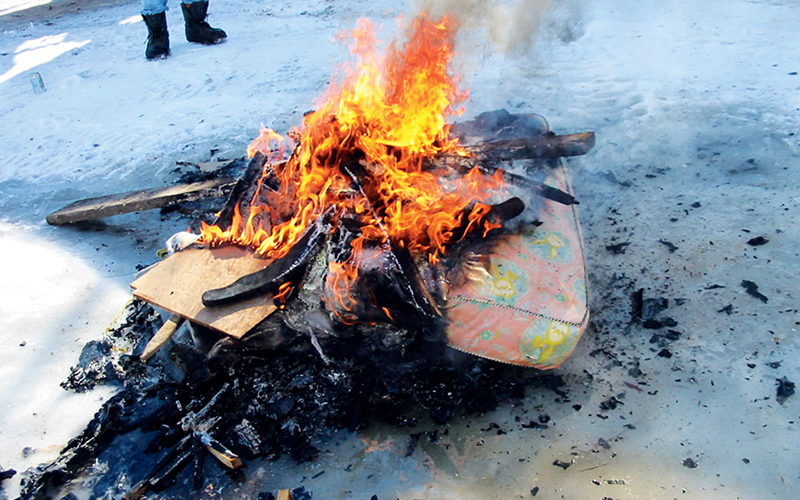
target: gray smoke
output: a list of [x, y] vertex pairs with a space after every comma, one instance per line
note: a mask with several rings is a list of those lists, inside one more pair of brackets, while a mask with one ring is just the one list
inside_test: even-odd
[[424, 10], [434, 19], [444, 15], [454, 15], [459, 23], [459, 43], [470, 45], [469, 50], [481, 49], [486, 52], [510, 55], [522, 55], [530, 52], [540, 29], [543, 17], [550, 7], [551, 0], [516, 0], [512, 1], [494, 0], [415, 0], [413, 4], [414, 12], [418, 13]]

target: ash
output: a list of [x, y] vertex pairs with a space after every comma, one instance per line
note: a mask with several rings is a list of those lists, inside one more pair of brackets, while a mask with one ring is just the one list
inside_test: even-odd
[[228, 471], [214, 460], [206, 460], [206, 447], [186, 444], [208, 436], [246, 461], [275, 460], [285, 455], [300, 463], [313, 460], [319, 455], [318, 439], [340, 429], [359, 432], [375, 421], [408, 428], [409, 454], [420, 437], [413, 429], [421, 421], [441, 425], [460, 415], [489, 412], [505, 401], [521, 401], [526, 387], [542, 377], [533, 371], [466, 355], [447, 347], [441, 331], [434, 328], [412, 330], [383, 325], [350, 327], [328, 337], [312, 341], [313, 337], [288, 328], [291, 307], [276, 313], [239, 341], [196, 325], [180, 329], [167, 348], [146, 364], [136, 359], [153, 333], [157, 313], [147, 304], [136, 299], [127, 306], [124, 319], [100, 340], [85, 345], [80, 362], [62, 385], [68, 390], [85, 391], [103, 383], [117, 386], [121, 390], [104, 404], [83, 432], [69, 443], [55, 462], [25, 472], [21, 499], [45, 498], [55, 489], [63, 493], [90, 488], [92, 498], [118, 498], [166, 463], [169, 473], [160, 473], [150, 490], [161, 491], [161, 498], [182, 498], [212, 484], [219, 490], [246, 476], [247, 471]]

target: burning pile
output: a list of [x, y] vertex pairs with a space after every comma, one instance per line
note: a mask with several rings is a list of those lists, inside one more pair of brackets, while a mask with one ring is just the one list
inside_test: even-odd
[[[324, 99], [287, 138], [265, 128], [249, 150], [250, 162], [213, 224], [201, 224], [201, 247], [177, 252], [136, 281], [134, 295], [188, 319], [164, 354], [144, 363], [169, 337], [161, 336], [169, 322], [148, 342], [157, 315], [149, 305], [135, 300], [125, 321], [100, 342], [88, 345], [64, 387], [83, 391], [98, 383], [116, 383], [125, 389], [108, 401], [83, 433], [68, 444], [57, 461], [28, 473], [22, 498], [44, 498], [48, 491], [75, 479], [95, 461], [117, 463], [119, 469], [95, 484], [95, 495], [134, 498], [170, 487], [192, 463], [191, 490], [203, 487], [207, 452], [232, 469], [251, 459], [288, 454], [298, 462], [316, 457], [315, 437], [334, 428], [358, 429], [373, 418], [409, 427], [425, 416], [442, 425], [461, 407], [466, 413], [487, 411], [504, 399], [523, 397], [525, 379], [554, 380], [447, 349], [448, 294], [473, 276], [486, 277], [492, 268], [512, 277], [511, 264], [491, 263], [490, 253], [501, 238], [534, 228], [541, 199], [562, 207], [577, 203], [571, 195], [543, 179], [559, 165], [560, 157], [586, 153], [593, 145], [593, 133], [555, 136], [540, 117], [493, 111], [454, 128], [444, 122], [468, 96], [446, 72], [453, 53], [454, 22], [447, 17], [435, 22], [423, 15], [413, 21], [406, 45], [379, 57], [370, 23], [362, 20], [352, 34], [357, 66], [339, 86], [333, 82]], [[585, 329], [587, 315], [575, 306], [576, 320], [547, 317], [521, 307], [507, 308], [521, 317], [531, 348], [550, 356], [575, 325]], [[558, 272], [554, 263], [566, 262], [568, 238], [548, 232], [530, 240], [536, 253], [545, 247], [543, 273]], [[567, 301], [586, 307], [581, 258]], [[509, 305], [511, 285], [496, 283], [498, 305]], [[143, 448], [142, 456], [112, 456], [115, 449]], [[220, 256], [220, 251], [245, 246], [245, 257]], [[531, 215], [515, 229], [504, 223], [525, 212]], [[209, 279], [218, 284], [195, 293], [198, 281]], [[176, 271], [181, 260], [194, 275], [186, 278]], [[521, 174], [503, 170], [512, 161]], [[186, 289], [168, 288], [182, 279]]]
[[[214, 308], [269, 293], [282, 307], [308, 277], [308, 269], [325, 246], [327, 258], [318, 278], [325, 283], [320, 297], [327, 310], [344, 324], [383, 322], [393, 323], [408, 313], [439, 317], [447, 295], [445, 272], [450, 266], [439, 265], [451, 248], [474, 233], [483, 237], [523, 211], [526, 205], [519, 197], [509, 197], [506, 181], [511, 178], [531, 186], [535, 182], [506, 174], [494, 164], [506, 158], [537, 154], [529, 150], [542, 138], [465, 148], [453, 137], [444, 117], [461, 112], [456, 106], [468, 96], [446, 72], [453, 53], [454, 23], [446, 17], [436, 23], [423, 14], [412, 22], [409, 38], [402, 51], [391, 45], [385, 58], [378, 56], [370, 22], [362, 20], [352, 34], [357, 65], [340, 87], [333, 83], [317, 110], [306, 115], [302, 129], [292, 131], [287, 139], [266, 128], [247, 151], [254, 157], [250, 166], [262, 171], [230, 200], [234, 201], [213, 225], [202, 223], [202, 243], [212, 247], [228, 244], [247, 246], [271, 262], [261, 271], [245, 276], [230, 286], [205, 292], [202, 304]], [[536, 184], [536, 191], [572, 202], [570, 196], [551, 187]], [[293, 151], [287, 161], [280, 158], [287, 149]]]
[[229, 227], [202, 225], [202, 241], [212, 246], [228, 243], [251, 246], [258, 254], [274, 260], [265, 270], [226, 289], [207, 292], [202, 299], [206, 306], [220, 305], [258, 293], [272, 292], [282, 305], [291, 294], [305, 266], [325, 240], [335, 240], [337, 250], [326, 271], [324, 300], [329, 310], [345, 323], [383, 321], [393, 322], [398, 312], [365, 286], [355, 287], [373, 269], [387, 270], [400, 279], [393, 288], [405, 303], [426, 314], [437, 307], [429, 295], [404, 282], [402, 268], [423, 257], [435, 264], [451, 245], [477, 229], [485, 233], [501, 225], [489, 217], [490, 207], [483, 202], [502, 185], [501, 174], [487, 178], [475, 167], [466, 175], [447, 180], [429, 161], [441, 154], [468, 155], [451, 137], [444, 119], [465, 96], [446, 72], [453, 53], [454, 24], [447, 17], [436, 23], [423, 15], [413, 20], [410, 37], [403, 51], [391, 47], [385, 60], [378, 56], [371, 24], [363, 19], [352, 33], [357, 66], [340, 88], [332, 85], [319, 109], [306, 115], [302, 129], [289, 135], [296, 144], [289, 160], [275, 163], [272, 147], [277, 140], [285, 145], [284, 138], [266, 128], [248, 151], [269, 156], [252, 196], [241, 210], [238, 205]]

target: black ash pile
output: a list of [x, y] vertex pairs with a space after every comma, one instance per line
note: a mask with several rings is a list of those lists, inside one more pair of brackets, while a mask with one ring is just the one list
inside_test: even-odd
[[376, 421], [412, 428], [422, 419], [444, 424], [458, 414], [483, 413], [496, 407], [500, 402], [524, 398], [525, 385], [537, 382], [537, 372], [463, 354], [447, 347], [438, 335], [376, 327], [349, 338], [333, 338], [322, 341], [327, 363], [306, 335], [297, 335], [286, 328], [279, 311], [256, 334], [237, 341], [197, 326], [179, 331], [170, 346], [144, 365], [136, 360], [154, 329], [158, 314], [147, 304], [136, 300], [127, 307], [125, 320], [101, 341], [87, 344], [81, 362], [63, 385], [69, 390], [84, 391], [98, 384], [116, 384], [121, 391], [106, 402], [84, 431], [69, 443], [55, 462], [24, 473], [22, 499], [61, 498], [74, 488], [91, 489], [91, 498], [135, 498], [149, 491], [161, 492], [161, 498], [178, 498], [218, 481], [223, 488], [247, 470], [229, 470], [237, 461], [274, 460], [286, 455], [299, 462], [312, 460], [318, 455], [317, 438], [339, 429], [356, 431]]

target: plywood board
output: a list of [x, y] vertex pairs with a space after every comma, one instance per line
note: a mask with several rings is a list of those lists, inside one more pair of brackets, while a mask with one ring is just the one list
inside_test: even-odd
[[152, 268], [131, 284], [135, 296], [152, 304], [197, 323], [216, 329], [238, 339], [276, 310], [272, 295], [259, 296], [242, 302], [214, 308], [205, 307], [202, 303], [202, 294], [208, 290], [228, 286], [240, 277], [263, 269], [271, 261], [258, 258], [252, 251], [232, 246], [227, 246], [214, 249], [190, 248], [172, 255]]

